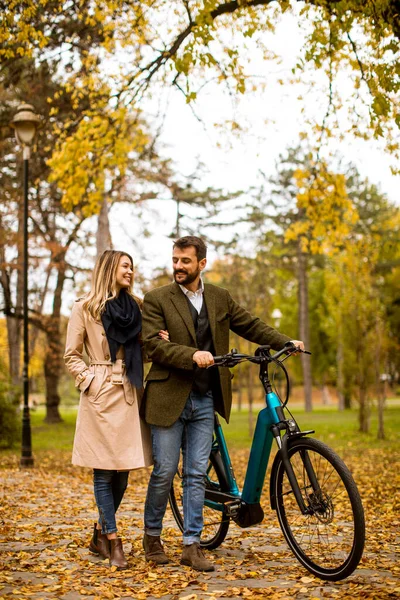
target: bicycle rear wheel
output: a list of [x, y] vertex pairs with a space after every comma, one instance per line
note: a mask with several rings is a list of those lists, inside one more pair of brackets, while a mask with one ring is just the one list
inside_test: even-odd
[[[224, 512], [212, 508], [205, 504], [203, 513], [204, 521], [204, 525], [200, 542], [201, 547], [211, 550], [218, 547], [224, 540], [229, 529], [230, 519]], [[229, 491], [229, 486], [226, 477], [221, 457], [219, 452], [212, 452], [210, 458], [207, 470], [206, 483], [206, 490], [211, 489], [217, 491]], [[182, 466], [182, 460], [181, 460], [171, 488], [169, 499], [170, 505], [176, 522], [180, 530], [183, 531], [183, 489]]]
[[[310, 438], [299, 438], [289, 443], [289, 457], [307, 509], [307, 514], [302, 514], [296, 501], [282, 462], [278, 457], [276, 476], [273, 486], [278, 519], [286, 540], [296, 557], [311, 573], [324, 580], [337, 581], [345, 578], [353, 572], [361, 560], [365, 539], [365, 528], [364, 513], [357, 487], [350, 472], [342, 460], [327, 446], [321, 442]], [[310, 464], [316, 477], [317, 485], [310, 483]]]

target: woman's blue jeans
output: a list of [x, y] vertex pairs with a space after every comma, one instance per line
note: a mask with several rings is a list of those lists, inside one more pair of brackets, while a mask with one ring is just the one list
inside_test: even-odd
[[117, 532], [116, 520], [115, 515], [124, 495], [128, 483], [129, 471], [122, 471], [93, 469], [94, 493], [99, 513], [99, 522], [103, 534], [109, 534]]
[[177, 470], [181, 446], [183, 458], [183, 496], [184, 528], [183, 541], [185, 545], [199, 542], [203, 526], [203, 510], [205, 491], [205, 480], [212, 441], [214, 422], [214, 405], [211, 391], [204, 395], [192, 392], [189, 396], [180, 418], [170, 427], [151, 426], [154, 466], [148, 488], [145, 509], [145, 534], [153, 536], [160, 536], [162, 529], [162, 523], [166, 508], [172, 482]]

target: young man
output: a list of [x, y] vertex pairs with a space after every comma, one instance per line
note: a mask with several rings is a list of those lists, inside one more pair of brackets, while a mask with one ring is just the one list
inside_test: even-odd
[[[202, 283], [201, 273], [206, 266], [206, 246], [199, 237], [187, 236], [177, 240], [173, 247], [173, 263], [174, 283], [153, 290], [145, 296], [143, 310], [143, 339], [145, 352], [153, 363], [148, 375], [144, 401], [146, 421], [151, 425], [154, 465], [148, 488], [145, 509], [145, 531], [143, 541], [146, 559], [162, 565], [169, 562], [160, 540], [163, 519], [173, 478], [176, 472], [181, 448], [183, 455], [183, 497], [184, 519], [183, 551], [181, 563], [202, 571], [213, 571], [215, 566], [203, 555], [199, 545], [203, 524], [204, 483], [213, 434], [214, 409], [229, 422], [232, 399], [230, 369], [206, 369], [214, 363], [213, 356], [229, 352], [229, 330], [252, 342], [271, 345], [273, 349], [280, 350], [288, 340], [303, 348], [303, 343], [291, 340], [248, 312], [234, 301], [227, 290], [214, 285]], [[159, 338], [159, 330], [169, 330], [169, 340]]]

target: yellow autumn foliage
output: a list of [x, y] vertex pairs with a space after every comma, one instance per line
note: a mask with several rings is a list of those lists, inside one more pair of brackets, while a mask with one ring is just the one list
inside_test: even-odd
[[[62, 61], [60, 71], [72, 107], [77, 113], [67, 128], [57, 124], [58, 107], [51, 107], [53, 133], [61, 139], [50, 162], [53, 180], [61, 189], [66, 210], [82, 206], [82, 214], [92, 214], [98, 206], [108, 175], [125, 172], [127, 155], [143, 146], [145, 136], [140, 128], [129, 124], [126, 106], [139, 106], [150, 91], [153, 80], [164, 85], [178, 84], [188, 103], [196, 101], [199, 76], [229, 85], [230, 93], [241, 94], [264, 86], [247, 70], [250, 54], [247, 42], [252, 37], [264, 61], [274, 59], [269, 36], [279, 22], [283, 13], [291, 13], [305, 32], [305, 43], [298, 56], [293, 58], [293, 73], [280, 83], [292, 86], [297, 81], [314, 83], [316, 68], [326, 74], [326, 116], [318, 122], [307, 121], [305, 134], [319, 147], [330, 137], [354, 136], [380, 139], [394, 159], [393, 170], [400, 153], [398, 130], [400, 123], [399, 37], [400, 33], [399, 15], [393, 3], [386, 0], [367, 2], [358, 0], [295, 2], [252, 2], [245, 0], [235, 3], [218, 0], [191, 0], [187, 1], [144, 0], [140, 2], [108, 0], [78, 0], [73, 3], [58, 3], [51, 0], [8, 0], [0, 16], [0, 59], [7, 61], [29, 56], [40, 62], [53, 54], [65, 56], [66, 70]], [[354, 217], [346, 212], [344, 184], [338, 175], [332, 179], [321, 175], [311, 184], [311, 175], [303, 175], [309, 184], [304, 197], [299, 193], [299, 203], [306, 204], [306, 219], [310, 226], [295, 224], [288, 232], [288, 239], [300, 237], [303, 247], [313, 252], [334, 250]], [[353, 88], [349, 93], [337, 83], [340, 73], [352, 76]], [[346, 112], [344, 128], [336, 116]], [[90, 110], [81, 107], [90, 104]]]
[[[51, 0], [27, 1], [11, 0], [4, 7], [0, 21], [0, 58], [39, 57], [44, 48], [59, 51], [73, 50], [76, 30], [86, 28], [91, 32], [85, 44], [87, 54], [103, 63], [111, 56], [118, 64], [118, 92], [126, 97], [142, 99], [153, 78], [159, 81], [158, 74], [167, 85], [184, 75], [182, 89], [190, 102], [196, 97], [189, 77], [210, 72], [219, 82], [230, 80], [235, 91], [240, 94], [257, 86], [254, 77], [245, 71], [249, 58], [247, 40], [252, 37], [265, 61], [273, 59], [269, 34], [281, 20], [283, 13], [292, 13], [305, 35], [305, 42], [298, 55], [293, 57], [293, 72], [286, 80], [286, 84], [293, 84], [293, 74], [303, 82], [313, 79], [316, 68], [326, 74], [327, 111], [323, 122], [314, 123], [316, 136], [343, 136], [343, 130], [331, 117], [345, 108], [347, 121], [345, 132], [366, 139], [373, 137], [382, 139], [389, 153], [399, 156], [400, 97], [399, 62], [400, 15], [396, 3], [385, 0], [364, 1], [360, 0], [313, 0], [303, 3], [282, 0], [278, 2], [242, 0], [238, 2], [223, 2], [219, 0], [173, 0], [143, 0], [139, 2], [108, 0], [82, 0], [72, 3], [58, 3]], [[348, 94], [340, 83], [340, 73], [351, 75], [354, 90]], [[65, 18], [70, 24], [66, 37], [60, 36]], [[126, 65], [125, 54], [129, 53], [130, 61]]]
[[305, 169], [297, 169], [294, 173], [297, 190], [296, 198], [299, 215], [299, 219], [290, 225], [285, 235], [285, 241], [299, 240], [303, 251], [313, 253], [334, 254], [343, 243], [358, 219], [357, 212], [347, 194], [345, 176], [341, 174], [332, 173], [324, 167], [315, 172]]
[[148, 142], [148, 137], [141, 125], [130, 120], [126, 107], [113, 110], [106, 110], [101, 114], [88, 114], [81, 120], [77, 129], [73, 134], [62, 140], [49, 161], [49, 165], [52, 169], [50, 181], [55, 182], [63, 192], [62, 203], [66, 211], [80, 210], [84, 217], [91, 216], [99, 211], [106, 185], [106, 180], [115, 177], [122, 177], [125, 173], [130, 157], [133, 153], [141, 152]]

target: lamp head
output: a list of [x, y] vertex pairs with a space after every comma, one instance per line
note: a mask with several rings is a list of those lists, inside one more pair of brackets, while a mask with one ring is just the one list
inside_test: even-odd
[[34, 108], [32, 105], [23, 103], [19, 106], [15, 115], [10, 125], [14, 128], [17, 140], [20, 144], [29, 146], [33, 140], [41, 118], [34, 112]]

